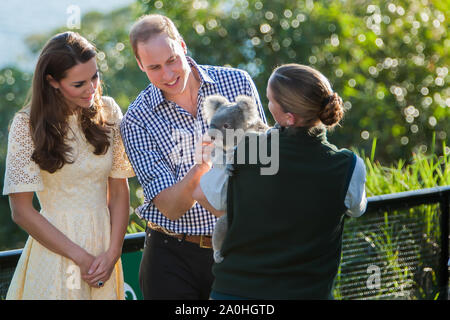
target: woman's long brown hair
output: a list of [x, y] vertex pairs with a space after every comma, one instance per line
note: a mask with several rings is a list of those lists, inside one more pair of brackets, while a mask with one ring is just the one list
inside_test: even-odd
[[[95, 47], [76, 32], [66, 32], [57, 35], [48, 41], [42, 50], [37, 63], [33, 78], [30, 101], [26, 107], [30, 107], [30, 127], [35, 149], [32, 155], [32, 160], [36, 162], [41, 169], [52, 173], [61, 168], [67, 163], [73, 163], [69, 156], [72, 150], [65, 140], [68, 129], [68, 116], [73, 112], [67, 104], [62, 94], [52, 87], [47, 79], [48, 74], [57, 82], [65, 77], [68, 70], [79, 63], [84, 63], [97, 56]], [[110, 127], [103, 117], [102, 110], [103, 106], [101, 85], [99, 84], [95, 93], [94, 102], [90, 108], [79, 108], [82, 130], [88, 142], [95, 147], [94, 154], [98, 155], [106, 153], [110, 144], [108, 135]]]

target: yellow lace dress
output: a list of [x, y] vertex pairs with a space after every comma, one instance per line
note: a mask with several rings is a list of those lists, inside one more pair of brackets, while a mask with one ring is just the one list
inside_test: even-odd
[[[135, 176], [124, 150], [119, 129], [122, 113], [119, 107], [112, 98], [103, 97], [105, 116], [109, 123], [114, 123], [110, 136], [111, 144], [106, 155], [95, 155], [93, 146], [87, 142], [81, 129], [76, 115], [70, 116], [69, 123], [70, 128], [66, 138], [73, 151], [71, 155], [75, 161], [71, 164], [66, 164], [59, 170], [52, 174], [39, 168], [31, 158], [33, 147], [29, 126], [29, 112], [21, 112], [16, 114], [11, 125], [8, 141], [8, 149], [3, 194], [23, 192], [36, 192], [41, 206], [40, 214], [61, 231], [70, 239], [96, 257], [108, 249], [110, 242], [110, 217], [107, 205], [107, 178], [126, 178]], [[78, 266], [72, 261], [47, 249], [30, 236], [26, 243], [12, 279], [6, 299], [124, 299], [124, 285], [121, 261], [119, 259], [109, 280], [100, 288], [93, 288], [81, 279]]]

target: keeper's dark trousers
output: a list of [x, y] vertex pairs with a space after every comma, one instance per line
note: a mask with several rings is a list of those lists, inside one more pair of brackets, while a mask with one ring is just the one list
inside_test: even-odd
[[212, 284], [214, 278], [212, 274], [213, 256], [213, 249], [202, 248], [197, 244], [185, 241], [181, 241], [168, 235], [147, 228], [144, 249], [140, 266], [139, 277], [141, 290], [145, 300], [154, 300], [158, 299], [173, 300], [192, 300], [209, 299]]

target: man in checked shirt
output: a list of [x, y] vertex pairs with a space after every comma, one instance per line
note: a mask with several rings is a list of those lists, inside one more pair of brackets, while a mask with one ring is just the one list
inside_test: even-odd
[[130, 41], [140, 69], [146, 73], [150, 83], [129, 107], [121, 123], [121, 133], [128, 156], [144, 192], [145, 202], [136, 210], [139, 216], [148, 221], [145, 244], [140, 269], [140, 284], [144, 299], [208, 299], [213, 279], [211, 270], [213, 262], [213, 253], [211, 247], [211, 237], [217, 218], [193, 199], [192, 194], [199, 182], [202, 175], [210, 169], [207, 162], [196, 163], [194, 157], [196, 144], [209, 128], [202, 114], [202, 105], [205, 97], [214, 94], [224, 95], [229, 101], [235, 101], [236, 96], [243, 95], [251, 96], [259, 106], [260, 116], [266, 122], [258, 93], [250, 76], [244, 71], [231, 68], [201, 65], [197, 65], [193, 59], [187, 56], [187, 47], [175, 26], [169, 18], [159, 15], [147, 15], [139, 19], [133, 26], [130, 33]]

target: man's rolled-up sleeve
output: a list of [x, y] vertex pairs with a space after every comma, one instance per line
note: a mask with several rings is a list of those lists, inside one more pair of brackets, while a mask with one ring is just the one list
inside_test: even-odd
[[146, 202], [152, 202], [155, 196], [165, 189], [175, 184], [176, 180], [168, 162], [163, 156], [154, 143], [151, 135], [147, 128], [140, 122], [130, 117], [124, 117], [121, 123], [120, 128], [121, 133], [126, 152], [138, 179], [143, 189]]

